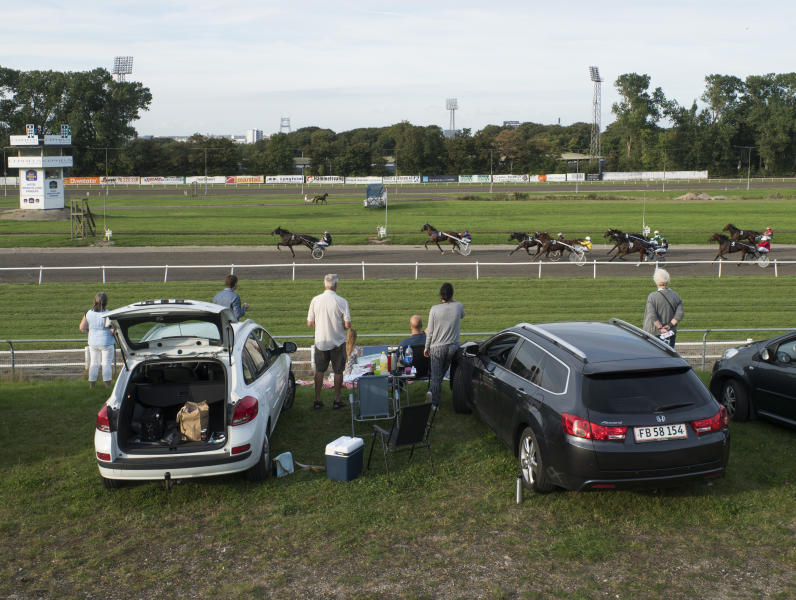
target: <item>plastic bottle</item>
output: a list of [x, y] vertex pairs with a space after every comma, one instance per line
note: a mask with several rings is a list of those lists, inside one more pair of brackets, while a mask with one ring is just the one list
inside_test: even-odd
[[405, 351], [404, 358], [404, 362], [406, 366], [411, 366], [413, 362], [413, 353], [412, 348], [411, 346], [407, 346]]
[[380, 374], [388, 373], [388, 362], [387, 357], [385, 352], [382, 352], [380, 356], [379, 363], [379, 370]]

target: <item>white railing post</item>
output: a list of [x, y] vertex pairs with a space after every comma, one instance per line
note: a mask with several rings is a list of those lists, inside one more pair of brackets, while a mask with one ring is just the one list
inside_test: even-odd
[[415, 278], [417, 281], [418, 277], [418, 262], [415, 262]]
[[105, 284], [106, 282], [106, 272], [104, 264], [102, 267], [102, 283]]
[[164, 282], [165, 284], [168, 280], [168, 265], [165, 265], [164, 272]]
[[40, 286], [41, 282], [42, 284], [43, 269], [43, 265], [40, 265], [39, 276], [38, 282]]
[[724, 262], [720, 259], [719, 258], [718, 277], [721, 278], [722, 268], [722, 262]]
[[362, 266], [362, 279], [365, 280], [365, 263], [363, 260], [361, 264]]
[[541, 259], [538, 263], [538, 278], [541, 278], [542, 272], [542, 266]]
[[595, 258], [593, 261], [593, 279], [596, 279], [597, 275], [597, 262]]
[[294, 261], [292, 264], [292, 280], [295, 281], [296, 275], [296, 264]]
[[230, 274], [234, 274], [234, 269], [235, 265], [233, 264], [231, 264], [231, 267]]
[[775, 278], [779, 277], [778, 276], [777, 261], [775, 258], [774, 263], [774, 268]]
[[478, 281], [479, 277], [479, 264], [477, 260], [475, 264], [476, 268], [476, 278]]

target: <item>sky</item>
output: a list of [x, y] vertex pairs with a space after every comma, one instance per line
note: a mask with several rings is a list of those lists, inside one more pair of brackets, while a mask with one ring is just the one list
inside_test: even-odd
[[613, 120], [611, 105], [618, 100], [613, 83], [619, 75], [634, 72], [651, 76], [650, 90], [660, 86], [668, 97], [688, 107], [704, 93], [704, 76], [715, 73], [741, 76], [794, 71], [796, 2], [785, 0], [751, 3], [732, 0], [607, 1], [416, 1], [269, 0], [228, 2], [205, 0], [118, 1], [38, 0], [3, 4], [0, 10], [0, 66], [22, 70], [81, 71], [101, 67], [111, 70], [114, 56], [134, 56], [133, 73], [126, 78], [141, 82], [154, 95], [149, 109], [133, 124], [140, 135], [244, 134], [247, 129], [262, 129], [267, 135], [280, 131], [281, 118], [289, 117], [292, 130], [313, 125], [340, 132], [361, 127], [384, 127], [401, 121], [449, 128], [446, 98], [458, 98], [455, 127], [476, 130], [508, 120], [564, 125], [592, 121], [593, 84], [589, 78], [588, 66], [598, 66], [602, 79], [602, 129]]

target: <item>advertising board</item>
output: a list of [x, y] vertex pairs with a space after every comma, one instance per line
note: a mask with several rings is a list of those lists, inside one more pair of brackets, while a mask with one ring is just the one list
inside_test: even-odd
[[510, 174], [500, 174], [491, 176], [494, 183], [521, 183], [529, 181], [529, 175], [525, 174], [520, 175]]
[[265, 182], [269, 184], [300, 184], [304, 183], [304, 176], [300, 175], [273, 175], [265, 177]]
[[44, 135], [44, 145], [71, 145], [71, 135], [62, 136], [60, 135]]
[[226, 176], [224, 183], [229, 184], [259, 184], [264, 183], [264, 176], [260, 175], [259, 176], [253, 175], [241, 175], [237, 176]]
[[69, 156], [19, 156], [15, 157], [11, 156], [8, 159], [8, 167], [13, 168], [39, 168], [62, 167], [69, 167], [73, 166], [73, 157]]
[[566, 182], [582, 182], [586, 180], [585, 173], [575, 172], [577, 173], [566, 173]]
[[383, 177], [383, 183], [388, 184], [409, 184], [420, 183], [420, 176], [405, 176], [391, 176]]
[[459, 175], [459, 183], [490, 183], [490, 175]]
[[424, 183], [458, 183], [459, 179], [457, 175], [429, 175], [427, 176], [422, 176], [420, 180]]
[[100, 180], [101, 184], [114, 185], [138, 185], [140, 182], [140, 178], [136, 176], [110, 176], [108, 177], [101, 177]]
[[379, 176], [357, 176], [355, 177], [345, 177], [345, 183], [348, 184], [362, 185], [381, 184], [383, 183], [383, 178]]
[[557, 182], [561, 183], [566, 182], [567, 178], [566, 174], [548, 174], [545, 176], [547, 182]]
[[39, 146], [39, 140], [38, 136], [18, 135], [10, 135], [10, 146]]
[[86, 176], [84, 177], [64, 177], [64, 185], [100, 185], [100, 177], [90, 177]]
[[180, 185], [184, 184], [184, 177], [171, 176], [167, 177], [157, 176], [151, 176], [147, 177], [140, 177], [140, 185]]
[[341, 176], [307, 176], [307, 184], [345, 184], [345, 179]]
[[30, 169], [20, 173], [20, 209], [43, 209], [44, 185], [44, 170]]

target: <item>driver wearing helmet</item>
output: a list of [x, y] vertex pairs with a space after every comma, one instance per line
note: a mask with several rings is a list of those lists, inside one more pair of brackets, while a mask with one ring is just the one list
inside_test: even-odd
[[332, 243], [332, 239], [330, 233], [327, 231], [325, 231], [322, 239], [318, 243], [319, 246], [330, 246]]
[[580, 240], [580, 245], [584, 247], [587, 251], [591, 251], [592, 249], [592, 244], [590, 236], [586, 236], [583, 240]]
[[655, 230], [653, 235], [650, 239], [650, 243], [651, 242], [657, 247], [661, 246], [662, 240], [661, 236], [658, 230]]
[[771, 251], [770, 241], [773, 236], [773, 230], [769, 225], [766, 230], [762, 236], [761, 236], [757, 246], [758, 251], [762, 253], [767, 253]]

